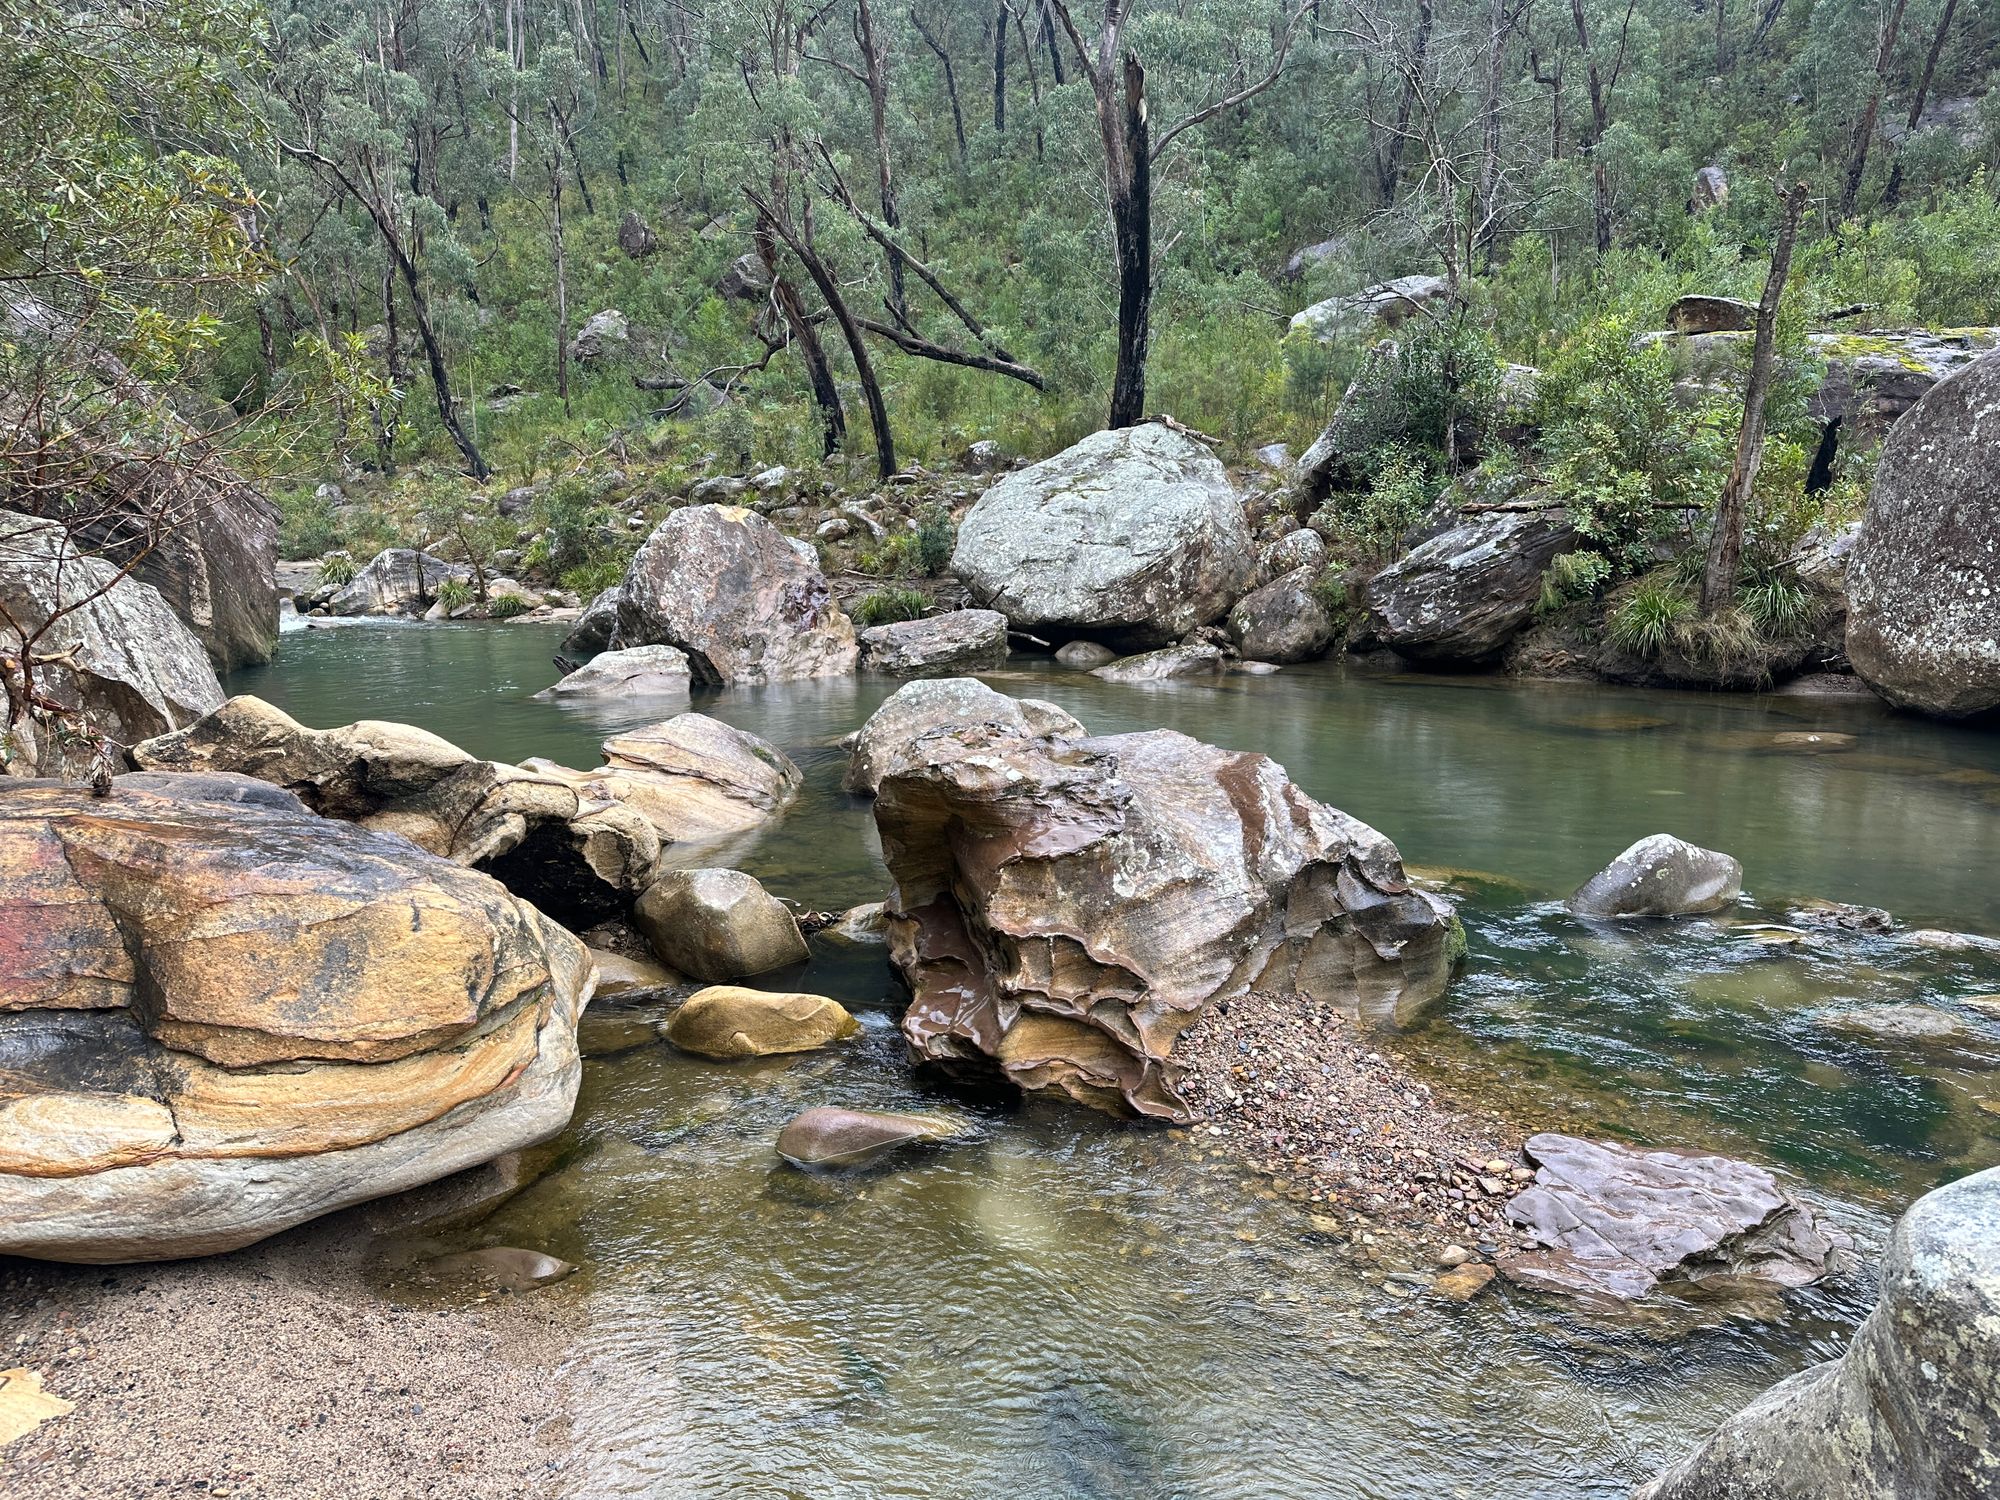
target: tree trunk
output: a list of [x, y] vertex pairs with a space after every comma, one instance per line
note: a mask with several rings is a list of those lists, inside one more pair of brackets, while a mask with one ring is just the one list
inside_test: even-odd
[[1487, 72], [1482, 113], [1482, 140], [1473, 243], [1474, 250], [1490, 249], [1494, 233], [1501, 135], [1500, 109], [1502, 93], [1504, 53], [1508, 29], [1507, 0], [1490, 0]]
[[1571, 0], [1572, 17], [1577, 39], [1587, 65], [1588, 88], [1591, 110], [1589, 135], [1586, 148], [1591, 158], [1593, 189], [1593, 213], [1596, 248], [1601, 256], [1611, 248], [1611, 222], [1607, 170], [1601, 158], [1601, 146], [1609, 126], [1609, 98], [1598, 60], [1591, 47], [1582, 0]]
[[1776, 323], [1799, 225], [1808, 197], [1808, 185], [1801, 180], [1784, 197], [1782, 219], [1767, 280], [1759, 303], [1752, 363], [1745, 393], [1744, 413], [1731, 473], [1717, 505], [1700, 592], [1700, 612], [1712, 616], [1734, 598], [1740, 565], [1745, 514], [1763, 454], [1766, 403], [1775, 368], [1775, 339]]
[[1416, 97], [1417, 83], [1427, 63], [1434, 18], [1433, 0], [1418, 0], [1418, 25], [1393, 132], [1378, 163], [1378, 186], [1382, 204], [1387, 207], [1395, 202], [1400, 184], [1402, 151]]
[[[1905, 143], [1915, 132], [1921, 119], [1955, 12], [1957, 0], [1945, 1], [1906, 121]], [[1900, 144], [1883, 200], [1883, 206], [1892, 209], [1899, 204], [1903, 185], [1901, 150]]]
[[823, 427], [823, 455], [829, 457], [844, 448], [846, 437], [845, 416], [837, 386], [816, 332], [795, 287], [780, 272], [773, 229], [767, 216], [760, 213], [752, 240], [772, 281], [773, 297], [785, 319], [791, 342], [797, 346], [806, 369], [816, 404], [820, 407]]
[[1123, 59], [1123, 161], [1108, 161], [1116, 266], [1119, 286], [1118, 345], [1108, 424], [1113, 429], [1133, 426], [1143, 420], [1150, 335], [1150, 304], [1153, 288], [1151, 257], [1150, 186], [1151, 148], [1144, 72], [1136, 53], [1128, 49]]
[[396, 268], [393, 259], [385, 259], [383, 268], [382, 295], [387, 343], [385, 358], [385, 369], [390, 391], [389, 398], [376, 403], [375, 420], [378, 468], [384, 475], [396, 472], [394, 451], [399, 429], [399, 395], [409, 382], [403, 362], [395, 294]]
[[1893, 0], [1881, 37], [1871, 90], [1856, 130], [1840, 207], [1840, 214], [1843, 219], [1852, 216], [1865, 170], [1888, 73], [1907, 0]]
[[954, 66], [949, 53], [923, 22], [916, 10], [911, 8], [909, 18], [923, 41], [939, 60], [953, 123], [959, 160], [963, 164], [967, 154], [967, 142], [960, 99], [956, 87]]
[[993, 75], [993, 122], [996, 133], [1004, 133], [1006, 126], [1006, 76], [1008, 41], [1008, 29], [1011, 13], [1005, 0], [999, 0], [994, 26]]
[[800, 229], [774, 219], [775, 228], [804, 266], [841, 329], [861, 385], [876, 444], [879, 476], [886, 480], [897, 468], [894, 440], [885, 405], [863, 332], [846, 302], [836, 277], [819, 255], [812, 240], [809, 202]]
[[[900, 225], [886, 117], [888, 90], [886, 46], [878, 43], [869, 0], [857, 0], [857, 22], [866, 70], [866, 82], [871, 104], [871, 123], [877, 158], [879, 202], [883, 221], [893, 237]], [[890, 305], [899, 319], [905, 316], [907, 307], [904, 268], [900, 254], [892, 247], [889, 254]]]
[[553, 139], [550, 178], [552, 255], [556, 295], [555, 350], [558, 395], [562, 399], [566, 416], [571, 415], [566, 258], [563, 212], [563, 183], [560, 162], [560, 147]]

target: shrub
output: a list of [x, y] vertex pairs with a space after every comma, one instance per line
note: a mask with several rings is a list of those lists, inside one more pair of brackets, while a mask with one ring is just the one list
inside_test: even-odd
[[1554, 557], [1543, 577], [1538, 613], [1554, 613], [1594, 595], [1612, 579], [1612, 565], [1602, 553], [1587, 548]]
[[1794, 638], [1808, 634], [1817, 628], [1824, 615], [1826, 602], [1822, 596], [1801, 581], [1773, 572], [1753, 582], [1739, 593], [1739, 605], [1758, 633], [1768, 639]]
[[520, 595], [510, 593], [495, 596], [489, 602], [485, 612], [489, 618], [499, 620], [511, 619], [527, 612], [530, 608], [528, 601]]
[[329, 553], [320, 560], [317, 571], [317, 581], [323, 587], [342, 588], [353, 582], [358, 567], [351, 555], [343, 550]]
[[[1388, 446], [1423, 455], [1433, 469], [1452, 470], [1465, 466], [1495, 424], [1499, 401], [1501, 366], [1492, 338], [1462, 311], [1442, 320], [1421, 322], [1380, 357], [1369, 359], [1355, 379], [1338, 416], [1337, 444], [1343, 453], [1368, 454]], [[1359, 472], [1370, 472], [1366, 460]]]
[[1656, 659], [1679, 640], [1680, 633], [1695, 614], [1695, 605], [1678, 579], [1668, 570], [1660, 570], [1636, 583], [1612, 609], [1606, 620], [1606, 636], [1617, 649], [1647, 660]]
[[318, 556], [335, 548], [340, 542], [340, 528], [331, 501], [320, 498], [315, 492], [301, 489], [278, 493], [276, 498], [279, 514], [279, 555], [287, 559], [300, 559]]
[[956, 529], [948, 510], [941, 506], [933, 506], [922, 516], [915, 537], [915, 560], [926, 576], [938, 576], [948, 567], [955, 544]]
[[1425, 452], [1404, 442], [1391, 442], [1371, 452], [1365, 466], [1372, 478], [1366, 491], [1336, 493], [1313, 518], [1316, 528], [1331, 535], [1339, 548], [1357, 559], [1387, 559], [1400, 552], [1402, 537], [1428, 510], [1438, 494], [1438, 479]]
[[864, 628], [876, 625], [914, 620], [922, 617], [929, 604], [928, 597], [919, 590], [907, 588], [892, 588], [870, 593], [856, 602], [851, 613], [856, 624]]
[[464, 580], [448, 577], [437, 586], [434, 597], [447, 613], [454, 613], [472, 603], [475, 596], [471, 585]]

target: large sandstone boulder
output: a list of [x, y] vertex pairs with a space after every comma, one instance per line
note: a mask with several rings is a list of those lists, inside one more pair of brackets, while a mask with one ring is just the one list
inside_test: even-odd
[[991, 610], [967, 609], [916, 620], [879, 625], [860, 632], [861, 665], [866, 669], [900, 677], [934, 676], [1003, 665], [1009, 654], [1007, 617]]
[[796, 547], [769, 521], [746, 509], [722, 505], [693, 505], [675, 512], [662, 521], [632, 560], [620, 589], [617, 638], [623, 647], [665, 643], [686, 652], [698, 680], [711, 684], [777, 681], [852, 673], [858, 653], [853, 627], [837, 606], [809, 547]]
[[1365, 335], [1372, 331], [1396, 327], [1425, 306], [1449, 294], [1450, 284], [1444, 277], [1416, 273], [1366, 287], [1354, 293], [1333, 297], [1305, 308], [1290, 320], [1290, 332], [1325, 342]]
[[2000, 1494], [2000, 1235], [2000, 1169], [1990, 1169], [1920, 1197], [1897, 1224], [1886, 1251], [1879, 1300], [1842, 1357], [1783, 1380], [1726, 1422], [1698, 1450], [1635, 1492], [1635, 1500], [1969, 1500]]
[[758, 975], [805, 961], [809, 953], [792, 912], [751, 876], [731, 869], [696, 869], [667, 872], [645, 891], [634, 909], [633, 920], [663, 962], [702, 981], [718, 982]]
[[423, 614], [435, 601], [439, 585], [449, 579], [464, 581], [471, 577], [468, 568], [410, 548], [389, 548], [378, 554], [326, 601], [328, 612], [341, 616], [414, 616]]
[[1025, 1089], [1055, 1089], [1100, 1107], [1180, 1122], [1189, 1118], [1172, 1055], [1177, 1037], [1209, 1007], [1259, 987], [1336, 999], [1357, 1012], [1408, 1014], [1440, 993], [1447, 976], [1449, 908], [1409, 883], [1394, 845], [1372, 828], [1306, 797], [1268, 757], [1218, 749], [1169, 731], [1090, 738], [1052, 738], [982, 713], [955, 724], [932, 724], [894, 755], [874, 806], [886, 863], [896, 883], [885, 913], [892, 960], [913, 993], [902, 1027], [917, 1058], [995, 1069]]
[[1596, 918], [1636, 917], [1667, 917], [1711, 913], [1733, 904], [1741, 893], [1742, 865], [1730, 855], [1697, 846], [1669, 835], [1655, 834], [1637, 841], [1575, 892], [1567, 905], [1577, 915]]
[[82, 1262], [153, 1260], [227, 1251], [349, 1204], [415, 1187], [556, 1134], [568, 1121], [580, 1076], [574, 1029], [594, 978], [584, 946], [495, 882], [376, 832], [315, 817], [288, 793], [244, 777], [137, 775], [118, 779], [107, 799], [49, 782], [22, 782], [0, 799], [0, 1252]]
[[581, 653], [598, 653], [609, 648], [617, 628], [620, 589], [617, 584], [601, 591], [588, 602], [564, 641], [564, 649]]
[[135, 568], [135, 577], [153, 586], [202, 642], [218, 672], [271, 660], [277, 644], [279, 615], [276, 579], [278, 523], [276, 507], [252, 486], [230, 475], [208, 480], [191, 505], [191, 523], [168, 534]]
[[34, 689], [62, 714], [28, 713], [0, 729], [11, 731], [0, 745], [0, 774], [88, 775], [94, 747], [62, 729], [108, 738], [121, 747], [186, 725], [223, 703], [222, 689], [202, 644], [152, 587], [125, 576], [108, 561], [81, 555], [54, 523], [0, 510], [0, 670], [8, 675], [6, 697], [22, 691], [17, 662], [22, 630], [36, 639], [33, 656]]
[[955, 735], [969, 725], [985, 724], [1012, 734], [1082, 739], [1087, 733], [1082, 724], [1056, 705], [1040, 700], [1011, 698], [972, 678], [917, 680], [898, 689], [866, 721], [856, 737], [843, 785], [848, 792], [874, 796], [884, 776], [925, 758], [927, 737], [933, 733]]
[[673, 647], [656, 645], [601, 652], [589, 662], [562, 677], [556, 684], [534, 695], [538, 698], [610, 697], [623, 699], [638, 696], [687, 698], [691, 684], [691, 670], [686, 655]]
[[802, 771], [782, 751], [755, 735], [700, 714], [684, 712], [665, 722], [618, 734], [603, 742], [604, 765], [582, 773], [539, 758], [524, 762], [524, 769], [562, 782], [577, 791], [585, 807], [621, 806], [649, 820], [663, 845], [710, 843], [758, 828], [786, 810], [803, 785]]
[[1995, 353], [1939, 384], [1895, 427], [1883, 449], [1864, 520], [1848, 556], [1846, 651], [1856, 673], [1892, 704], [1931, 714], [1959, 718], [2000, 707], [2000, 559], [1994, 551], [2000, 532], [2000, 355]]
[[406, 725], [371, 720], [327, 730], [309, 729], [260, 699], [239, 695], [184, 730], [136, 745], [133, 757], [144, 769], [238, 773], [285, 787], [319, 814], [402, 835], [429, 854], [488, 870], [518, 894], [572, 925], [589, 925], [629, 903], [651, 878], [660, 853], [660, 834], [645, 816], [610, 799], [587, 801], [560, 777], [479, 759], [434, 734]]
[[1502, 511], [1466, 518], [1423, 543], [1369, 581], [1366, 594], [1374, 634], [1402, 657], [1425, 663], [1476, 663], [1492, 660], [1529, 623], [1541, 594], [1542, 578], [1551, 560], [1579, 545], [1577, 534], [1559, 507], [1545, 510]]
[[1314, 588], [1322, 568], [1306, 566], [1280, 576], [1245, 596], [1232, 610], [1226, 623], [1230, 638], [1242, 658], [1284, 664], [1303, 662], [1325, 655], [1339, 629]]
[[1239, 501], [1219, 460], [1197, 441], [1158, 423], [1094, 434], [1062, 453], [1005, 477], [983, 494], [961, 522], [951, 565], [977, 602], [1003, 613], [1016, 629], [1046, 635], [1104, 634], [1129, 647], [1163, 645], [1223, 615], [1254, 578], [1256, 557]]
[[1531, 1136], [1524, 1153], [1537, 1170], [1535, 1182], [1507, 1202], [1505, 1217], [1531, 1233], [1536, 1246], [1505, 1259], [1500, 1270], [1518, 1284], [1536, 1289], [1635, 1300], [1666, 1279], [1690, 1282], [1716, 1277], [1757, 1280], [1783, 1287], [1805, 1286], [1829, 1273], [1846, 1239], [1824, 1227], [1763, 1168], [1724, 1156], [1638, 1149], [1555, 1134]]

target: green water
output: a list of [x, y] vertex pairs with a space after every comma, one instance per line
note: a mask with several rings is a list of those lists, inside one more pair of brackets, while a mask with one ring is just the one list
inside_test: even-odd
[[[941, 1099], [907, 1071], [893, 1024], [897, 995], [879, 951], [820, 944], [810, 965], [771, 982], [841, 995], [865, 1020], [858, 1046], [789, 1063], [708, 1066], [654, 1043], [591, 1058], [564, 1165], [481, 1227], [484, 1240], [541, 1247], [579, 1262], [591, 1331], [578, 1358], [569, 1495], [592, 1496], [989, 1497], [1569, 1497], [1618, 1495], [1774, 1379], [1839, 1349], [1869, 1298], [1866, 1273], [1786, 1300], [1605, 1328], [1544, 1301], [1498, 1293], [1462, 1309], [1399, 1296], [1375, 1265], [1309, 1229], [1303, 1208], [1200, 1153], [1200, 1138], [1134, 1131], [1060, 1105]], [[1895, 1056], [1833, 1036], [1813, 1019], [1825, 1008], [1924, 1000], [1991, 1027], [1957, 1002], [2000, 990], [1995, 962], [1855, 936], [1770, 947], [1748, 926], [1810, 896], [1888, 907], [1908, 925], [2000, 933], [2000, 751], [1986, 735], [1896, 718], [1863, 701], [1708, 697], [1479, 680], [1360, 677], [1326, 665], [1222, 685], [1119, 686], [1032, 666], [987, 676], [1003, 690], [1055, 699], [1098, 732], [1164, 726], [1277, 757], [1309, 792], [1368, 820], [1452, 884], [1473, 939], [1467, 972], [1399, 1050], [1452, 1091], [1491, 1101], [1519, 1120], [1734, 1151], [1785, 1169], [1869, 1248], [1895, 1210], [1929, 1186], [2000, 1160], [2000, 1071]], [[530, 702], [552, 678], [556, 631], [510, 627], [352, 627], [287, 635], [276, 663], [232, 680], [317, 726], [374, 715], [419, 723], [483, 755], [592, 764], [602, 737], [660, 712]], [[866, 806], [840, 794], [837, 741], [895, 685], [861, 679], [725, 692], [695, 706], [778, 743], [806, 770], [805, 797], [734, 859], [780, 893], [820, 909], [880, 898], [885, 882]], [[1740, 920], [1597, 930], [1563, 916], [1560, 898], [1630, 841], [1661, 830], [1736, 853], [1755, 905]], [[777, 1165], [769, 1143], [793, 1112], [824, 1103], [970, 1110], [982, 1123], [977, 1142], [859, 1179], [809, 1179]], [[598, 1006], [587, 1036], [605, 1054], [644, 1017]], [[1838, 750], [1785, 748], [1772, 737], [1804, 730], [1853, 736]]]

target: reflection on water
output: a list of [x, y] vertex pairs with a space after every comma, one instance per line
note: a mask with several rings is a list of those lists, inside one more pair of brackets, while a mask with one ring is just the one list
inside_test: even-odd
[[[1430, 1304], [1306, 1223], [1305, 1207], [1199, 1153], [1199, 1138], [1122, 1129], [1065, 1107], [941, 1099], [907, 1071], [892, 1023], [898, 998], [879, 951], [826, 945], [782, 983], [837, 994], [865, 1018], [862, 1039], [836, 1054], [732, 1067], [700, 1063], [644, 1041], [643, 1016], [602, 1010], [566, 1165], [502, 1210], [481, 1236], [549, 1250], [584, 1264], [592, 1330], [579, 1363], [570, 1494], [585, 1496], [987, 1497], [1612, 1496], [1779, 1376], [1838, 1350], [1867, 1298], [1866, 1279], [1747, 1310], [1606, 1330], [1531, 1299], [1492, 1294], [1466, 1308]], [[1515, 1117], [1741, 1151], [1849, 1204], [1837, 1213], [1869, 1245], [1909, 1196], [2000, 1157], [2000, 1071], [1861, 1042], [1817, 1022], [1828, 1008], [1924, 1001], [2000, 1039], [2000, 1027], [1962, 1000], [2000, 990], [1993, 960], [1843, 934], [1770, 942], [1788, 900], [1814, 896], [1888, 907], [1907, 923], [2000, 933], [2000, 754], [1984, 734], [1894, 718], [1865, 702], [1707, 697], [1478, 680], [1349, 678], [1330, 665], [1207, 686], [1122, 687], [1031, 666], [988, 675], [1004, 691], [1052, 697], [1100, 732], [1162, 726], [1276, 756], [1310, 792], [1378, 825], [1460, 896], [1473, 940], [1469, 970], [1405, 1049], [1458, 1092], [1503, 1099]], [[419, 723], [483, 755], [594, 764], [599, 740], [650, 715], [528, 699], [553, 678], [557, 631], [514, 625], [296, 632], [273, 665], [233, 679], [316, 726], [376, 715]], [[806, 769], [808, 791], [786, 818], [731, 856], [782, 894], [819, 909], [879, 898], [885, 883], [867, 807], [840, 794], [837, 743], [894, 685], [859, 679], [725, 692], [695, 706], [778, 743]], [[1555, 903], [1621, 847], [1661, 830], [1738, 854], [1758, 913], [1634, 932], [1578, 925]], [[811, 1178], [778, 1166], [770, 1142], [792, 1113], [813, 1104], [974, 1110], [986, 1125], [977, 1141], [856, 1178]], [[1802, 731], [1851, 735], [1852, 742], [1779, 740]]]

